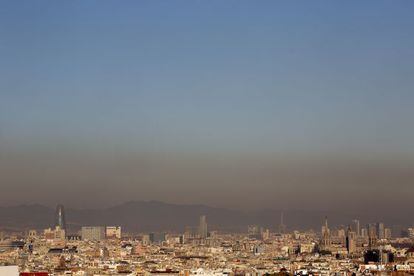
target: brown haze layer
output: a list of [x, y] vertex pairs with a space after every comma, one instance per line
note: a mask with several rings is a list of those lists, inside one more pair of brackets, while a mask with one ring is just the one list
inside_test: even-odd
[[382, 214], [386, 216], [406, 217], [410, 211], [407, 207], [414, 193], [414, 162], [406, 159], [397, 160], [373, 157], [361, 159], [354, 156], [341, 157], [337, 155], [304, 157], [282, 154], [244, 154], [202, 153], [191, 154], [177, 153], [100, 153], [84, 151], [15, 152], [3, 151], [0, 160], [0, 181], [2, 188], [0, 199], [3, 205], [13, 205], [25, 203], [39, 203], [51, 206], [59, 202], [73, 208], [102, 208], [132, 200], [158, 200], [180, 204], [206, 204], [212, 206], [247, 210], [267, 208], [348, 212], [367, 214]]

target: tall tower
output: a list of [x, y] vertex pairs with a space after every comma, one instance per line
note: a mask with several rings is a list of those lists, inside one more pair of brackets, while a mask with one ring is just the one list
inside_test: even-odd
[[369, 247], [370, 249], [374, 249], [376, 247], [377, 243], [377, 232], [376, 225], [374, 224], [369, 224], [368, 227], [368, 241]]
[[321, 245], [321, 249], [329, 251], [331, 246], [331, 241], [330, 230], [328, 226], [328, 219], [329, 218], [325, 217], [325, 225], [322, 226], [322, 236]]
[[377, 224], [377, 237], [380, 239], [384, 239], [385, 237], [385, 228], [384, 223], [380, 222], [378, 223]]
[[206, 217], [205, 215], [201, 215], [199, 221], [199, 234], [200, 238], [207, 238], [208, 234], [208, 229], [207, 224]]
[[353, 221], [353, 225], [352, 229], [354, 233], [355, 231], [356, 236], [359, 237], [361, 236], [360, 223], [361, 222], [357, 219], [354, 219]]
[[56, 206], [55, 221], [55, 226], [59, 226], [61, 229], [66, 230], [66, 221], [65, 217], [64, 206], [60, 204]]
[[351, 227], [348, 227], [346, 234], [346, 247], [349, 255], [355, 252], [356, 251], [356, 247], [355, 234], [357, 234], [353, 231], [352, 231]]
[[284, 234], [286, 231], [286, 225], [284, 223], [284, 214], [282, 210], [280, 218], [279, 232], [280, 234]]

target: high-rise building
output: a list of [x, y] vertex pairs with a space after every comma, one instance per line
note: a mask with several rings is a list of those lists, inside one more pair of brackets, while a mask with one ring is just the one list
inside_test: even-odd
[[331, 235], [330, 230], [328, 226], [328, 219], [329, 218], [325, 217], [325, 223], [322, 227], [322, 232], [321, 249], [329, 251], [331, 246]]
[[377, 234], [376, 225], [374, 224], [369, 224], [367, 228], [368, 228], [368, 240], [369, 248], [372, 249], [376, 247], [377, 241]]
[[346, 235], [347, 230], [343, 228], [341, 228], [337, 230], [337, 237], [342, 245], [346, 245]]
[[200, 238], [207, 238], [208, 234], [208, 229], [207, 224], [206, 217], [205, 215], [201, 215], [199, 221], [199, 234]]
[[66, 219], [65, 217], [64, 206], [60, 204], [58, 206], [57, 204], [55, 215], [55, 227], [57, 226], [64, 230], [66, 230]]
[[362, 228], [361, 231], [361, 237], [366, 238], [368, 237], [368, 232], [367, 228]]
[[105, 227], [103, 226], [85, 226], [81, 228], [81, 236], [82, 240], [92, 240], [99, 241], [105, 239]]
[[353, 231], [352, 231], [351, 227], [348, 227], [348, 229], [346, 233], [346, 247], [349, 255], [355, 252], [356, 250], [356, 233]]
[[377, 237], [380, 239], [384, 239], [385, 237], [385, 228], [384, 223], [380, 222], [381, 223], [377, 223]]
[[360, 227], [360, 221], [356, 219], [353, 220], [353, 224], [352, 229], [354, 233], [355, 231], [356, 236], [359, 237], [361, 236]]

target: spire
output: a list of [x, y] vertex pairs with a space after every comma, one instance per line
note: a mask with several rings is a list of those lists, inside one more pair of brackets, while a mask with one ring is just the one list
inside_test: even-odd
[[55, 226], [59, 226], [62, 229], [66, 230], [66, 221], [64, 207], [64, 206], [60, 204], [56, 206], [55, 219]]

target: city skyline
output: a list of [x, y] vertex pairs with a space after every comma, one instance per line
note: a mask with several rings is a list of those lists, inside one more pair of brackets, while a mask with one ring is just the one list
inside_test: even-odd
[[1, 0], [0, 5], [0, 276], [331, 276], [414, 275], [414, 54], [414, 0], [349, 0], [345, 1], [239, 0], [65, 0]]
[[0, 231], [0, 274], [5, 276], [46, 275], [87, 275], [88, 273], [104, 275], [172, 275], [176, 276], [193, 275], [218, 276], [240, 274], [248, 276], [254, 274], [287, 276], [292, 275], [307, 275], [311, 272], [326, 275], [335, 273], [362, 275], [381, 272], [386, 274], [401, 273], [412, 273], [414, 269], [414, 227], [405, 228], [398, 234], [382, 222], [368, 223], [361, 228], [360, 221], [355, 219], [348, 221], [348, 225], [334, 226], [329, 222], [327, 215], [321, 225], [320, 231], [311, 230], [287, 230], [284, 226], [284, 212], [281, 212], [280, 223], [274, 230], [259, 224], [249, 224], [243, 231], [235, 232], [209, 226], [207, 216], [198, 210], [192, 220], [191, 225], [177, 231], [166, 230], [148, 231], [124, 231], [122, 224], [113, 223], [115, 216], [111, 217], [111, 223], [97, 223], [91, 220], [76, 229], [66, 231], [63, 227], [64, 205], [57, 205], [53, 218], [60, 222], [53, 227]]
[[[246, 228], [252, 225], [259, 225], [264, 228], [282, 234], [286, 234], [295, 231], [313, 230], [317, 232], [325, 218], [325, 229], [327, 229], [327, 218], [329, 217], [329, 228], [336, 230], [350, 228], [358, 236], [368, 236], [369, 231], [375, 231], [380, 239], [393, 232], [395, 238], [405, 234], [409, 228], [413, 228], [414, 223], [409, 215], [401, 219], [394, 217], [388, 217], [380, 213], [374, 216], [368, 213], [342, 213], [325, 211], [299, 210], [259, 210], [247, 212], [235, 210], [211, 207], [203, 205], [180, 205], [154, 201], [135, 201], [101, 209], [82, 209], [66, 208], [60, 204], [53, 208], [40, 205], [26, 205], [11, 207], [0, 207], [0, 231], [26, 231], [31, 229], [56, 228], [70, 234], [79, 230], [81, 226], [100, 225], [119, 225], [126, 231], [130, 233], [136, 233], [148, 231], [182, 231], [184, 225], [191, 227], [190, 232], [206, 237], [209, 230], [229, 232], [244, 232]], [[58, 216], [60, 210], [65, 210], [62, 217]], [[210, 227], [207, 228], [206, 216], [208, 219]], [[198, 226], [193, 224], [199, 218]], [[63, 223], [57, 223], [63, 219]], [[283, 214], [280, 219], [277, 217]]]

